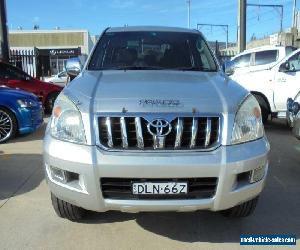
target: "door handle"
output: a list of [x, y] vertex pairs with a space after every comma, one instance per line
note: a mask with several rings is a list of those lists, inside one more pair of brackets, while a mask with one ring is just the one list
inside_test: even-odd
[[286, 78], [278, 78], [278, 82], [286, 82]]

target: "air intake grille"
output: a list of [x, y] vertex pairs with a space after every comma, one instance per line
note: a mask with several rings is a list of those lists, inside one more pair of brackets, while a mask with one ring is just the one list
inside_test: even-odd
[[170, 122], [171, 130], [167, 135], [162, 137], [158, 145], [156, 137], [149, 132], [147, 126], [150, 123], [145, 119], [141, 117], [99, 117], [99, 133], [101, 145], [108, 149], [127, 150], [152, 150], [156, 149], [169, 150], [193, 150], [197, 149], [202, 150], [209, 150], [219, 145], [220, 127], [220, 117], [177, 117]]
[[[131, 178], [101, 178], [100, 180], [102, 192], [104, 198], [111, 199], [142, 200], [157, 199], [155, 200], [168, 199], [200, 199], [209, 198], [213, 197], [216, 191], [217, 183], [218, 179], [214, 177], [204, 177], [202, 178], [186, 178], [164, 179], [153, 179]], [[188, 182], [188, 193], [183, 195], [133, 195], [131, 188], [133, 182]]]

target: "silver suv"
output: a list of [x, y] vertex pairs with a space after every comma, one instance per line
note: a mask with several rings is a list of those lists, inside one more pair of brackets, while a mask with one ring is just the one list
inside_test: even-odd
[[[48, 124], [44, 141], [44, 163], [47, 181], [50, 189], [53, 207], [59, 216], [73, 220], [80, 220], [86, 210], [102, 212], [113, 210], [128, 212], [151, 211], [192, 211], [201, 210], [222, 211], [224, 215], [235, 217], [248, 216], [253, 212], [260, 193], [263, 189], [268, 167], [269, 144], [265, 136], [259, 105], [254, 97], [242, 87], [224, 75], [200, 31], [180, 28], [158, 27], [123, 27], [105, 29], [82, 71], [62, 92], [56, 100], [51, 118]], [[80, 63], [70, 61], [67, 66], [68, 74], [75, 75], [79, 73]]]

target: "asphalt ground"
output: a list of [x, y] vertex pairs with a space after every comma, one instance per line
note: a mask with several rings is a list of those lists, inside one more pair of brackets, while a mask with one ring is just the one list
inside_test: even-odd
[[284, 121], [275, 120], [266, 125], [266, 132], [271, 145], [270, 162], [270, 167], [266, 186], [261, 196], [255, 212], [252, 216], [242, 219], [231, 219], [225, 218], [218, 213], [203, 211], [191, 213], [176, 213], [170, 212], [129, 214], [118, 212], [95, 213], [91, 212], [83, 222], [76, 223], [57, 217], [51, 205], [50, 194], [44, 179], [44, 172], [42, 166], [42, 142], [45, 125], [35, 133], [30, 135], [19, 137], [5, 144], [0, 144], [0, 249], [208, 249], [284, 249], [284, 247], [275, 247], [239, 246], [240, 234], [295, 234], [298, 240], [296, 247], [286, 247], [286, 249], [299, 249], [300, 227], [300, 141], [293, 137], [290, 130], [286, 127]]

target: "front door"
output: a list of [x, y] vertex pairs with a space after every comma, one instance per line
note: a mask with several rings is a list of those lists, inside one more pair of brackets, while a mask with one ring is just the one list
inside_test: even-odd
[[274, 100], [276, 108], [279, 111], [286, 111], [286, 102], [289, 97], [294, 98], [299, 91], [300, 89], [300, 50], [299, 52], [293, 55], [288, 59], [281, 64], [285, 64], [289, 66], [284, 71], [280, 71], [278, 66], [275, 74], [274, 83]]

